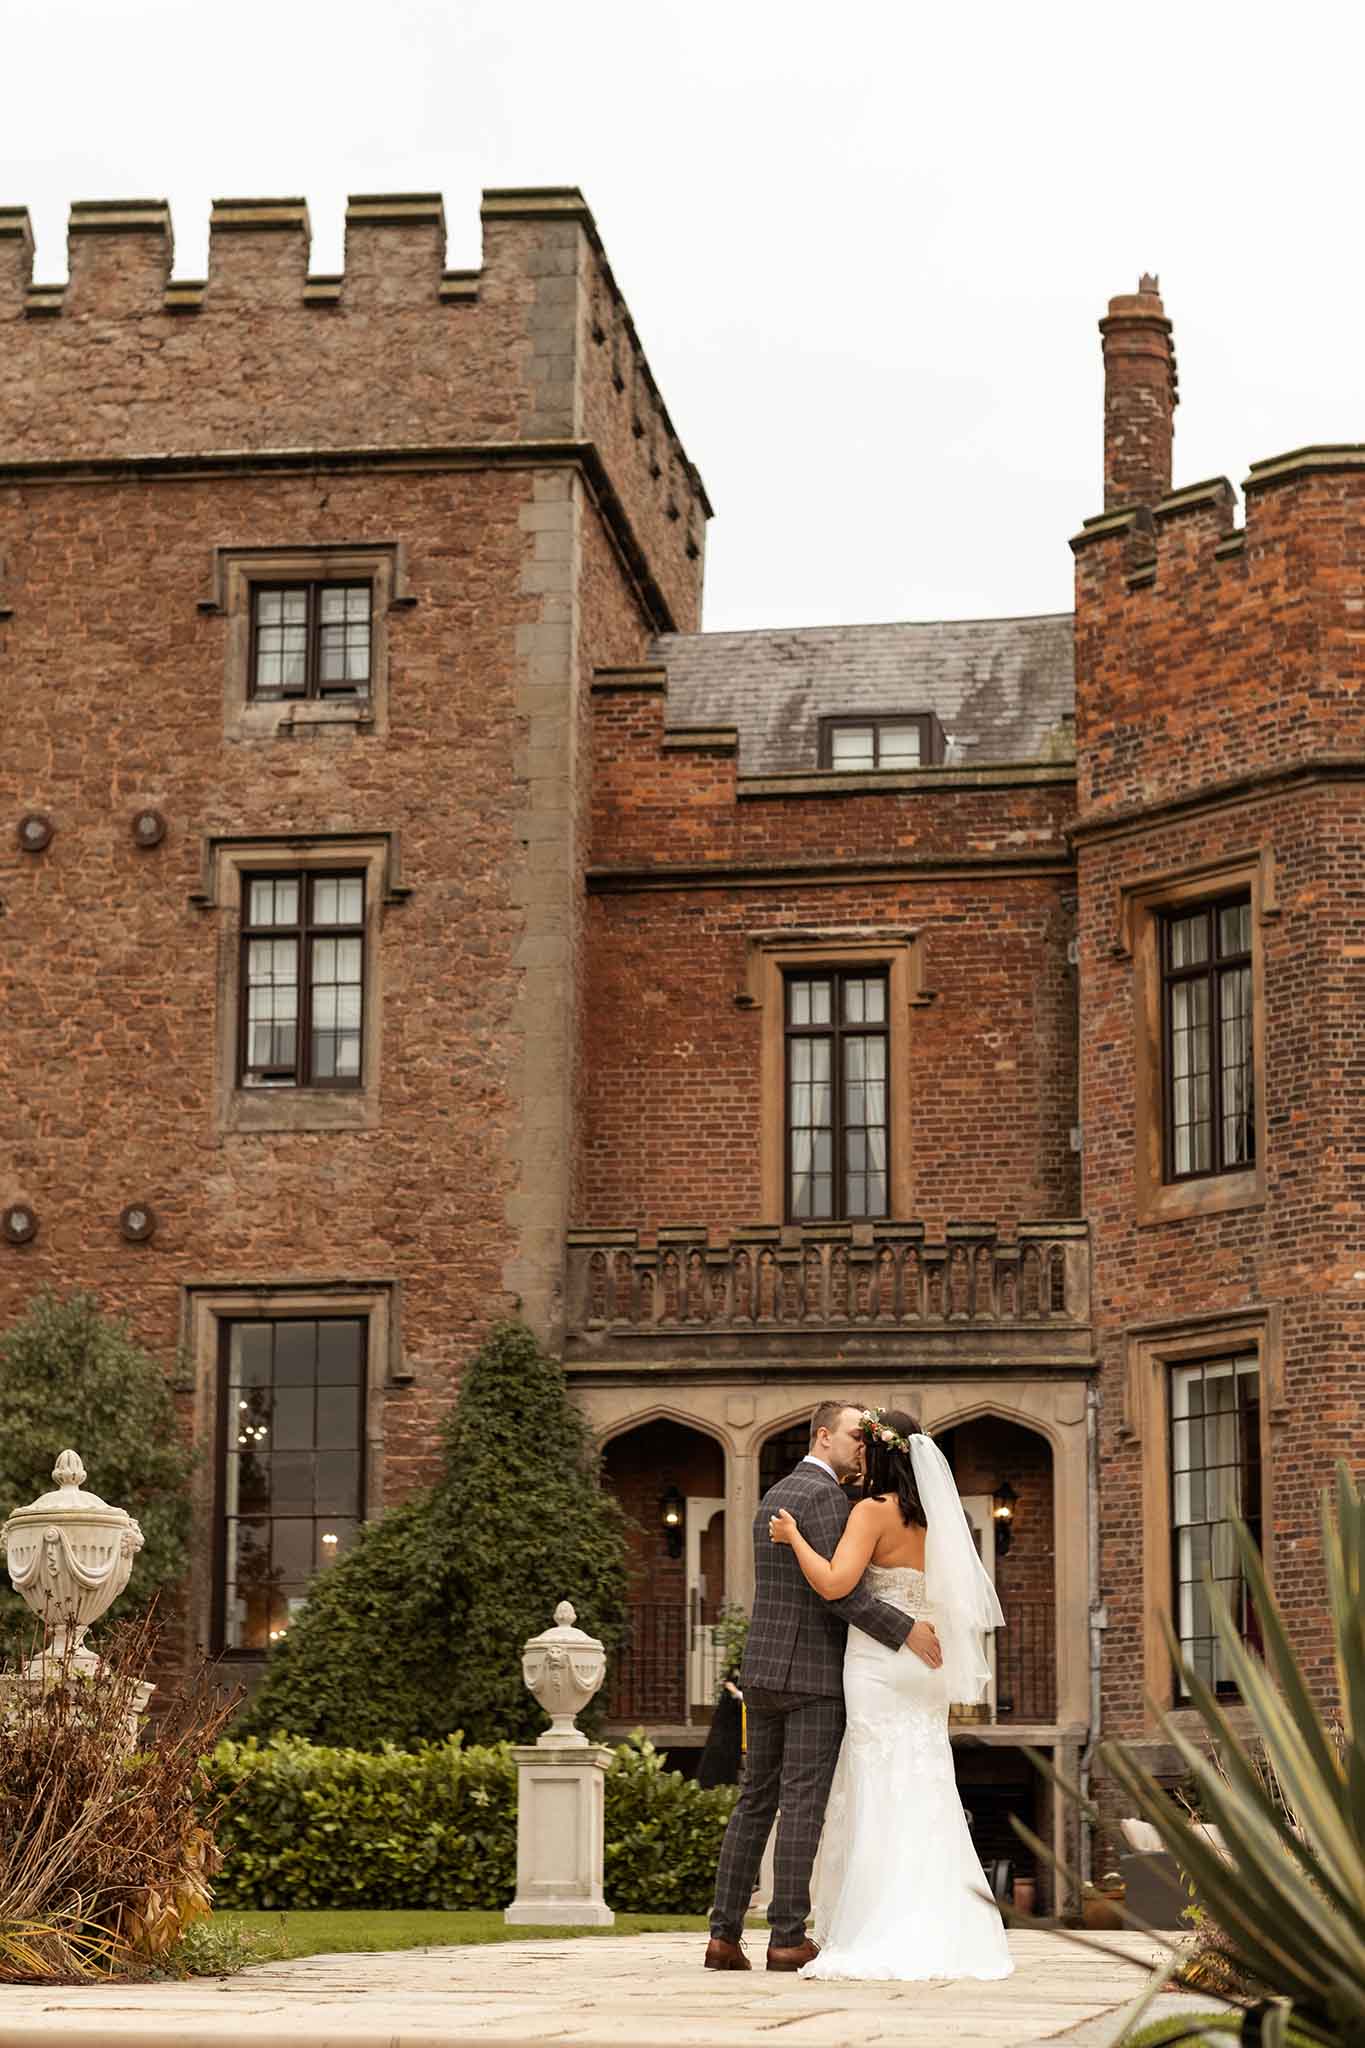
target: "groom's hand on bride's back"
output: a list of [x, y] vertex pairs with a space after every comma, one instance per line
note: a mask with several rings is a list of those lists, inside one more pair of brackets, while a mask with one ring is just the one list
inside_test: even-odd
[[943, 1660], [943, 1652], [933, 1624], [921, 1618], [915, 1621], [905, 1641], [905, 1646], [918, 1656], [931, 1668], [939, 1668]]

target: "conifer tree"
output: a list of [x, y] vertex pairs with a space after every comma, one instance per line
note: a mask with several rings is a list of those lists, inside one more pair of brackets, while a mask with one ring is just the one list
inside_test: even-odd
[[571, 1598], [581, 1626], [613, 1647], [620, 1638], [625, 1594], [625, 1516], [600, 1483], [599, 1460], [590, 1432], [569, 1397], [561, 1368], [520, 1324], [497, 1327], [466, 1369], [456, 1405], [442, 1428], [443, 1472], [432, 1491], [385, 1514], [363, 1531], [353, 1550], [321, 1576], [272, 1659], [264, 1684], [244, 1719], [242, 1732], [287, 1732], [338, 1746], [373, 1748], [388, 1740], [406, 1747], [460, 1730], [468, 1742], [534, 1739], [545, 1719], [521, 1680], [524, 1641], [550, 1626], [557, 1602]]
[[[61, 1299], [44, 1290], [0, 1336], [0, 1520], [53, 1488], [52, 1466], [63, 1449], [75, 1449], [87, 1469], [87, 1489], [137, 1519], [145, 1541], [111, 1619], [126, 1619], [185, 1576], [190, 1515], [189, 1478], [194, 1459], [176, 1414], [174, 1398], [164, 1365], [138, 1343], [123, 1320], [104, 1316], [95, 1297], [79, 1291]], [[0, 1570], [0, 1645], [11, 1654], [28, 1647], [35, 1621]]]

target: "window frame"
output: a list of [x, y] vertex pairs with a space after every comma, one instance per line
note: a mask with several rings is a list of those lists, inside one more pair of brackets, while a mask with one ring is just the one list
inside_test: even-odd
[[[931, 711], [884, 713], [876, 710], [822, 715], [818, 721], [818, 762], [821, 770], [837, 774], [912, 773], [921, 768], [942, 765], [945, 751], [943, 731], [937, 715]], [[834, 761], [834, 739], [837, 732], [871, 727], [873, 736], [873, 760], [870, 767], [862, 769], [839, 768]], [[883, 731], [900, 730], [908, 727], [918, 728], [920, 745], [919, 759], [912, 768], [898, 763], [885, 764], [880, 760]]]
[[[1224, 1156], [1224, 1069], [1222, 1057], [1223, 989], [1227, 974], [1245, 969], [1251, 982], [1253, 974], [1253, 945], [1238, 954], [1224, 955], [1219, 950], [1220, 912], [1245, 906], [1250, 926], [1254, 912], [1250, 887], [1198, 901], [1164, 907], [1159, 914], [1162, 1033], [1163, 1183], [1168, 1186], [1242, 1172], [1256, 1165], [1258, 1076], [1253, 1042], [1251, 1066], [1250, 1156], [1228, 1162]], [[1179, 1170], [1175, 1163], [1174, 992], [1177, 986], [1202, 982], [1209, 987], [1208, 1025], [1210, 1112], [1212, 1165]], [[1205, 960], [1189, 968], [1174, 968], [1170, 962], [1174, 925], [1196, 914], [1207, 919], [1210, 944]]]
[[[220, 1426], [220, 1370], [222, 1322], [359, 1317], [366, 1322], [366, 1376], [364, 1397], [363, 1490], [367, 1520], [376, 1519], [385, 1508], [384, 1413], [388, 1390], [413, 1383], [418, 1370], [406, 1357], [403, 1334], [403, 1282], [381, 1272], [343, 1284], [324, 1277], [275, 1282], [263, 1277], [233, 1281], [193, 1280], [180, 1285], [179, 1348], [189, 1370], [177, 1390], [192, 1396], [194, 1440], [213, 1450], [197, 1462], [191, 1481], [194, 1523], [204, 1538], [192, 1548], [184, 1649], [214, 1642], [215, 1555], [213, 1534], [219, 1513], [217, 1443]], [[250, 1656], [242, 1662], [249, 1673]]]
[[[760, 1109], [760, 1217], [767, 1225], [783, 1225], [787, 1208], [785, 970], [885, 969], [888, 979], [888, 1081], [905, 1079], [911, 1071], [913, 1015], [935, 999], [925, 986], [924, 946], [919, 928], [887, 925], [871, 936], [865, 928], [766, 929], [747, 933], [745, 989], [736, 1001], [741, 1009], [759, 1014], [758, 1072]], [[888, 1198], [892, 1220], [914, 1216], [909, 1080], [891, 1089], [888, 1105]], [[818, 1233], [845, 1226], [813, 1222], [806, 1227]]]
[[[227, 1663], [259, 1663], [269, 1658], [268, 1648], [227, 1644], [227, 1434], [229, 1423], [229, 1382], [233, 1328], [265, 1322], [276, 1328], [286, 1324], [336, 1322], [354, 1323], [359, 1330], [362, 1356], [358, 1394], [359, 1430], [355, 1447], [359, 1466], [356, 1524], [362, 1530], [368, 1518], [368, 1493], [370, 1477], [369, 1415], [372, 1368], [370, 1349], [374, 1334], [374, 1318], [367, 1306], [306, 1311], [295, 1307], [281, 1312], [256, 1311], [244, 1300], [235, 1312], [216, 1317], [217, 1358], [216, 1362], [213, 1497], [213, 1528], [210, 1600], [212, 1654]], [[270, 1515], [259, 1519], [301, 1519]]]
[[[223, 620], [223, 716], [225, 737], [236, 741], [265, 741], [317, 726], [352, 732], [355, 736], [386, 735], [388, 728], [391, 615], [411, 609], [417, 601], [409, 587], [406, 543], [392, 541], [288, 544], [257, 547], [221, 546], [212, 548], [208, 591], [197, 607], [205, 621]], [[310, 585], [370, 585], [370, 673], [368, 691], [315, 697], [254, 694], [256, 590]]]
[[[1266, 1199], [1265, 930], [1279, 918], [1273, 858], [1267, 848], [1211, 860], [1177, 871], [1118, 882], [1118, 920], [1110, 957], [1131, 962], [1134, 1081], [1134, 1155], [1136, 1220], [1139, 1227], [1156, 1227], [1171, 1221], [1263, 1205]], [[1165, 1095], [1167, 1065], [1164, 1041], [1161, 918], [1167, 912], [1228, 898], [1249, 890], [1251, 898], [1253, 1161], [1244, 1167], [1171, 1181], [1166, 1180]]]
[[[253, 704], [290, 705], [305, 703], [369, 703], [374, 665], [376, 596], [375, 577], [350, 577], [339, 575], [304, 578], [251, 578], [248, 587], [249, 612], [246, 699]], [[259, 680], [260, 644], [260, 600], [270, 593], [302, 590], [306, 597], [305, 680], [302, 689], [261, 687]], [[321, 678], [322, 596], [323, 591], [364, 591], [367, 598], [367, 672], [363, 683], [325, 684]]]
[[[214, 1059], [214, 1108], [216, 1129], [223, 1133], [377, 1128], [379, 1123], [383, 1020], [383, 921], [391, 906], [408, 898], [411, 887], [403, 881], [393, 834], [340, 833], [310, 838], [285, 834], [205, 840], [203, 884], [190, 895], [197, 908], [217, 914], [217, 990]], [[318, 874], [364, 874], [364, 942], [362, 950], [362, 1036], [360, 1085], [271, 1087], [241, 1085], [244, 950], [242, 943], [243, 912], [251, 878], [302, 870]]]
[[[889, 1203], [892, 1184], [891, 1152], [893, 1124], [891, 1058], [891, 978], [887, 966], [868, 963], [829, 967], [813, 964], [782, 970], [784, 1057], [783, 1115], [784, 1141], [784, 1220], [803, 1225], [890, 1220], [891, 1208], [852, 1215], [847, 1206], [846, 1126], [844, 1116], [844, 1048], [849, 1038], [879, 1039], [884, 1047], [884, 1131], [887, 1156], [882, 1171]], [[797, 1216], [794, 1209], [792, 1168], [793, 1136], [790, 1108], [792, 1080], [791, 1053], [794, 1039], [828, 1038], [831, 1043], [830, 1096], [831, 1100], [832, 1206], [829, 1214]], [[845, 1024], [842, 997], [845, 984], [852, 981], [879, 981], [883, 991], [883, 1015], [879, 1024]], [[827, 1025], [792, 1025], [791, 996], [796, 985], [827, 981], [831, 984], [831, 1018]]]
[[[367, 993], [368, 877], [363, 866], [352, 869], [308, 866], [253, 871], [243, 879], [239, 935], [240, 958], [237, 980], [237, 1088], [256, 1096], [308, 1090], [355, 1092], [365, 1086], [366, 1040], [369, 1025]], [[248, 1059], [250, 989], [249, 956], [251, 944], [261, 938], [294, 935], [298, 948], [296, 1043], [293, 1081], [253, 1082], [249, 1077], [253, 1070]], [[312, 1073], [313, 940], [324, 935], [359, 938], [361, 950], [360, 985], [361, 999], [359, 1060], [356, 1075], [317, 1080]], [[263, 927], [247, 923], [251, 886], [259, 881], [294, 881], [299, 887], [300, 917], [293, 926]], [[357, 925], [318, 926], [312, 914], [315, 886], [319, 879], [359, 881], [362, 891], [361, 918]]]
[[1121, 1451], [1139, 1456], [1141, 1473], [1140, 1586], [1144, 1725], [1148, 1734], [1159, 1734], [1164, 1703], [1179, 1727], [1195, 1729], [1198, 1717], [1186, 1702], [1176, 1702], [1176, 1678], [1165, 1629], [1179, 1618], [1174, 1606], [1175, 1552], [1172, 1507], [1172, 1452], [1171, 1407], [1172, 1368], [1237, 1358], [1256, 1361], [1260, 1378], [1261, 1555], [1264, 1569], [1273, 1590], [1276, 1570], [1276, 1441], [1289, 1415], [1285, 1387], [1284, 1313], [1280, 1303], [1269, 1302], [1255, 1306], [1130, 1326], [1124, 1334], [1122, 1409], [1116, 1420], [1116, 1441]]
[[[1251, 1376], [1242, 1369], [1250, 1366], [1256, 1380], [1255, 1424], [1256, 1434], [1254, 1454], [1246, 1462], [1255, 1473], [1256, 1511], [1254, 1518], [1247, 1517], [1245, 1500], [1240, 1498], [1235, 1512], [1240, 1519], [1254, 1524], [1258, 1550], [1263, 1544], [1263, 1480], [1264, 1460], [1262, 1411], [1264, 1403], [1263, 1377], [1258, 1352], [1246, 1349], [1171, 1361], [1166, 1368], [1166, 1424], [1171, 1575], [1170, 1610], [1174, 1635], [1184, 1651], [1187, 1642], [1210, 1640], [1207, 1636], [1185, 1638], [1181, 1626], [1181, 1593], [1183, 1585], [1195, 1583], [1181, 1578], [1181, 1531], [1188, 1527], [1227, 1527], [1228, 1516], [1212, 1524], [1206, 1515], [1197, 1522], [1193, 1517], [1184, 1522], [1177, 1521], [1177, 1482], [1182, 1474], [1200, 1473], [1203, 1477], [1220, 1468], [1206, 1463], [1177, 1467], [1175, 1435], [1178, 1420], [1175, 1399], [1177, 1374], [1198, 1374], [1204, 1379], [1210, 1369], [1231, 1368], [1235, 1397], [1243, 1379]], [[1174, 1707], [1188, 1707], [1191, 1695], [1183, 1688], [1178, 1665], [1171, 1659], [1171, 1700]], [[1241, 1699], [1236, 1686], [1218, 1680], [1210, 1688], [1223, 1700]], [[1239, 1400], [1235, 1398], [1233, 1413], [1240, 1416], [1243, 1411]], [[1240, 1580], [1243, 1600], [1248, 1601], [1245, 1579]], [[1245, 1614], [1242, 1618], [1242, 1640], [1246, 1642]], [[1242, 1477], [1239, 1467], [1238, 1493], [1240, 1497]]]

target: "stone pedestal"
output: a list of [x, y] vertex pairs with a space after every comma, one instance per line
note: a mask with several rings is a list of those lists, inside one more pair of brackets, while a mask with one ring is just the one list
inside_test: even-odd
[[525, 1926], [613, 1925], [614, 1915], [603, 1900], [604, 1817], [604, 1777], [613, 1755], [609, 1748], [584, 1742], [579, 1745], [518, 1747], [514, 1752], [518, 1768], [517, 1895], [504, 1914], [506, 1924]]
[[615, 1917], [603, 1899], [604, 1837], [604, 1776], [613, 1756], [609, 1748], [590, 1744], [574, 1718], [600, 1688], [606, 1668], [603, 1644], [576, 1627], [575, 1609], [565, 1600], [554, 1611], [554, 1626], [526, 1642], [523, 1655], [523, 1678], [552, 1722], [535, 1745], [515, 1748], [518, 1782], [517, 1893], [504, 1915], [506, 1924], [523, 1926], [612, 1925]]

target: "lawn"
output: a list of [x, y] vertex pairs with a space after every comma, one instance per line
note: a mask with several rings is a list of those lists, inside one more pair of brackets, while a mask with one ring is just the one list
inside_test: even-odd
[[274, 1961], [320, 1954], [392, 1951], [424, 1946], [482, 1944], [511, 1940], [567, 1938], [571, 1936], [628, 1935], [669, 1931], [707, 1932], [707, 1921], [701, 1916], [618, 1914], [613, 1928], [575, 1927], [524, 1928], [506, 1925], [500, 1911], [317, 1911], [218, 1911], [211, 1917], [214, 1933], [248, 1935], [258, 1959]]

